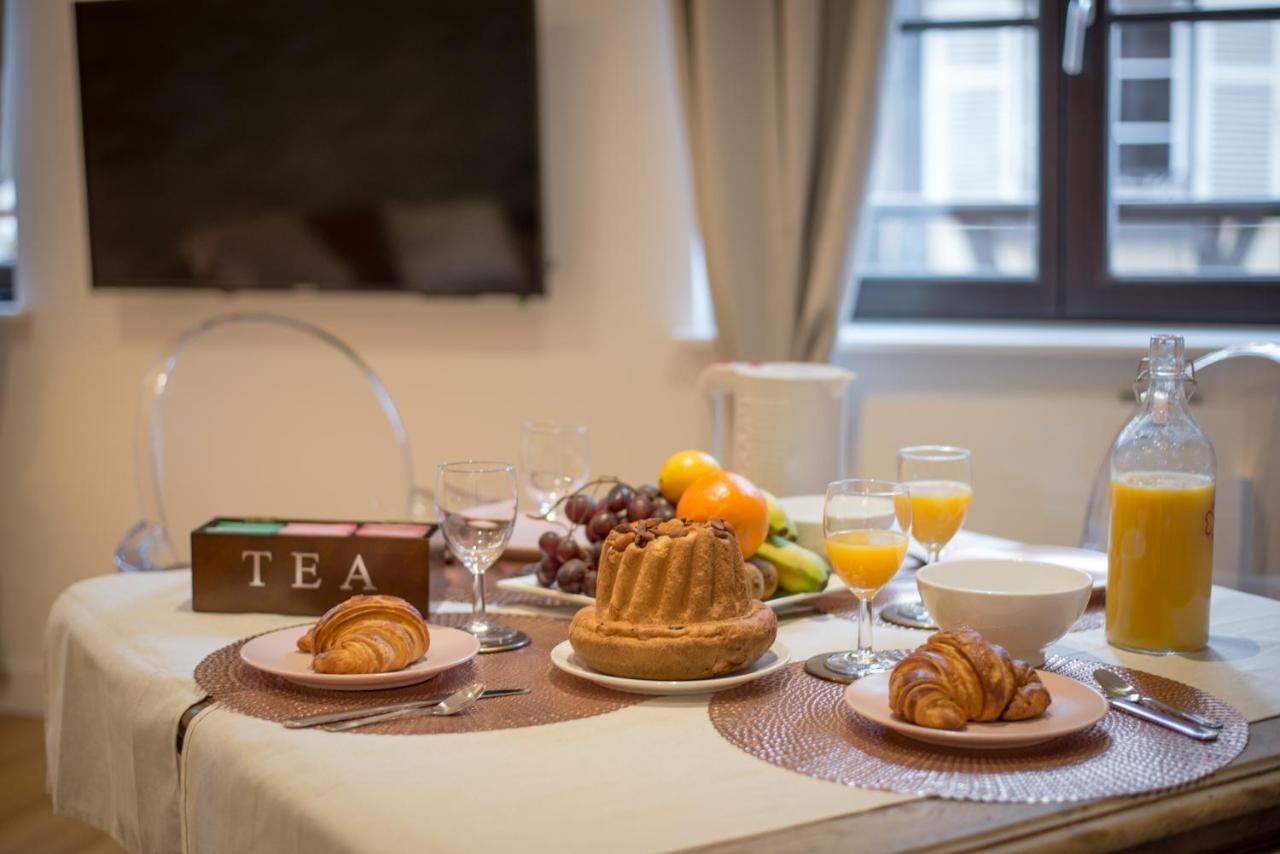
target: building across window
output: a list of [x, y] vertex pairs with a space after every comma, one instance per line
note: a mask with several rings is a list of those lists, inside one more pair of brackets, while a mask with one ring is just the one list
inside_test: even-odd
[[1113, 276], [1280, 278], [1280, 70], [1280, 21], [1196, 22], [1155, 21], [1117, 24], [1111, 46], [1110, 104], [1111, 142], [1109, 267]]
[[1280, 322], [1280, 3], [1218, 0], [1115, 0], [1102, 6], [1086, 34], [1082, 73], [1070, 76], [1061, 70], [1067, 3], [1030, 0], [898, 0], [895, 41], [861, 251], [859, 317], [1030, 318]]

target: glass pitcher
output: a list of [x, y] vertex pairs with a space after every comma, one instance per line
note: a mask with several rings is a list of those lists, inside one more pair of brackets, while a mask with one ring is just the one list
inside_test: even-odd
[[1111, 506], [1106, 607], [1106, 634], [1109, 644], [1150, 655], [1197, 651], [1207, 645], [1212, 569], [1215, 485], [1215, 455], [1210, 441], [1188, 409], [1186, 382], [1194, 383], [1194, 372], [1188, 375], [1181, 336], [1163, 335], [1151, 337], [1149, 356], [1141, 362], [1136, 387], [1141, 407], [1118, 436], [1110, 467]]

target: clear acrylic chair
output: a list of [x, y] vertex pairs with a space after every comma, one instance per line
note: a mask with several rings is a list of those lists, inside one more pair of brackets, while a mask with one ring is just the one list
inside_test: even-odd
[[[1216, 583], [1280, 598], [1280, 436], [1280, 394], [1280, 372], [1259, 370], [1280, 364], [1280, 342], [1259, 342], [1232, 346], [1209, 353], [1193, 361], [1195, 376], [1207, 402], [1206, 409], [1228, 397], [1254, 396], [1266, 411], [1237, 425], [1240, 429], [1230, 433], [1216, 432], [1205, 424], [1218, 455], [1217, 502], [1214, 560]], [[1094, 477], [1080, 544], [1086, 548], [1107, 551], [1110, 510], [1110, 463], [1114, 439]], [[1209, 412], [1196, 415], [1203, 421]]]
[[115, 563], [122, 572], [189, 566], [191, 530], [217, 516], [371, 520], [420, 520], [428, 517], [428, 497], [414, 486], [410, 451], [400, 414], [381, 380], [349, 346], [321, 328], [280, 315], [237, 314], [214, 317], [187, 331], [147, 372], [142, 385], [134, 450], [135, 477], [141, 516], [116, 549]]

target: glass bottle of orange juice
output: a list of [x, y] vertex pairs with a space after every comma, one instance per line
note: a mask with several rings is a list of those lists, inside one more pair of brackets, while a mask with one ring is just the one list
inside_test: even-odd
[[1106, 635], [1109, 643], [1128, 650], [1156, 654], [1187, 652], [1205, 648], [1208, 638], [1214, 522], [1215, 458], [1211, 442], [1188, 410], [1182, 337], [1162, 334], [1151, 338], [1150, 351], [1139, 370], [1139, 383], [1146, 379], [1146, 392], [1139, 395], [1140, 408], [1118, 436], [1111, 461], [1111, 507], [1106, 605]]

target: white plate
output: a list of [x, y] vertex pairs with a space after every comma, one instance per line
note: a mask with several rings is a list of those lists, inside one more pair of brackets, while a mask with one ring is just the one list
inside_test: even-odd
[[297, 649], [296, 642], [311, 626], [305, 625], [286, 628], [256, 637], [245, 643], [240, 650], [241, 659], [251, 667], [305, 687], [347, 691], [374, 690], [403, 687], [423, 682], [445, 671], [468, 661], [479, 652], [479, 641], [472, 635], [459, 629], [429, 625], [430, 642], [427, 654], [416, 662], [399, 671], [370, 674], [321, 674], [311, 669], [312, 656]]
[[[505, 578], [497, 581], [497, 587], [503, 590], [542, 597], [557, 603], [583, 606], [595, 604], [595, 599], [586, 595], [567, 593], [556, 588], [547, 588], [540, 585], [535, 575], [526, 575]], [[833, 590], [844, 589], [844, 583], [833, 573], [823, 591], [795, 594], [766, 600], [765, 604], [776, 611], [782, 608], [806, 602]]]
[[1037, 545], [1010, 543], [1006, 545], [958, 545], [946, 551], [945, 559], [998, 558], [1039, 561], [1074, 568], [1088, 573], [1093, 579], [1093, 590], [1106, 589], [1108, 558], [1106, 553], [1084, 549], [1053, 545]]
[[1096, 690], [1072, 678], [1038, 670], [1041, 680], [1050, 693], [1052, 701], [1048, 709], [1038, 717], [1016, 722], [1000, 721], [984, 723], [969, 722], [963, 730], [954, 731], [928, 728], [906, 722], [893, 713], [888, 702], [890, 672], [879, 673], [855, 681], [846, 688], [844, 698], [846, 704], [862, 717], [916, 740], [947, 747], [967, 749], [1011, 749], [1043, 743], [1091, 727], [1108, 712], [1107, 702]]
[[561, 670], [575, 676], [613, 689], [631, 693], [658, 695], [687, 695], [720, 691], [756, 680], [786, 665], [790, 660], [790, 652], [784, 644], [777, 642], [749, 668], [723, 677], [699, 680], [645, 680], [607, 675], [591, 669], [576, 656], [570, 641], [566, 640], [557, 645], [551, 652], [552, 663]]

